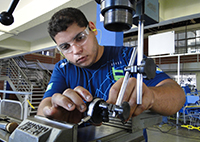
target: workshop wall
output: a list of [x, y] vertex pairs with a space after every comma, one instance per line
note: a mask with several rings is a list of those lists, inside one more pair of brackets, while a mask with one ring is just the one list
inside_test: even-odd
[[0, 81], [0, 90], [3, 90], [4, 81]]
[[200, 13], [200, 7], [199, 9], [200, 1], [200, 0], [159, 0], [160, 8], [161, 6], [160, 10], [161, 9], [159, 14], [160, 16], [160, 18], [163, 22], [163, 20], [167, 20], [180, 17], [185, 16], [191, 15], [195, 14]]
[[24, 56], [25, 60], [29, 61], [33, 61], [38, 60], [42, 63], [53, 64], [55, 64], [62, 59], [61, 55], [59, 53], [55, 53], [55, 55], [53, 58], [52, 56], [48, 56], [37, 54], [29, 54]]

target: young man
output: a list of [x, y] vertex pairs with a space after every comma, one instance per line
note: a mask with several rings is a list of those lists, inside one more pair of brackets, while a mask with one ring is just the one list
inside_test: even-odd
[[[56, 64], [50, 81], [45, 94], [39, 106], [37, 114], [51, 118], [60, 120], [72, 123], [76, 123], [80, 122], [83, 113], [86, 109], [86, 102], [92, 101], [93, 97], [101, 97], [109, 103], [115, 104], [122, 84], [124, 74], [123, 70], [128, 64], [132, 52], [132, 48], [126, 47], [122, 47], [100, 46], [97, 41], [96, 37], [97, 33], [96, 28], [93, 22], [88, 22], [84, 15], [80, 10], [73, 8], [67, 8], [61, 10], [54, 14], [49, 23], [49, 33], [51, 37], [55, 42], [60, 52], [66, 59], [61, 60]], [[183, 91], [177, 83], [169, 78], [164, 72], [157, 70], [155, 78], [150, 80], [144, 80], [143, 82], [142, 105], [136, 105], [136, 76], [134, 75], [130, 78], [124, 95], [123, 100], [128, 102], [131, 108], [130, 117], [138, 115], [145, 110], [149, 109], [163, 115], [171, 115], [177, 112], [183, 105], [185, 101], [185, 96]]]

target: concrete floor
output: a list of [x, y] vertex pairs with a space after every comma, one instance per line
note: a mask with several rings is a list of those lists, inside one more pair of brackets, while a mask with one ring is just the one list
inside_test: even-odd
[[175, 126], [171, 126], [167, 124], [162, 124], [164, 125], [156, 125], [152, 127], [147, 128], [148, 140], [148, 142], [200, 142], [200, 131], [196, 130], [189, 130], [185, 128], [180, 128], [182, 127], [176, 128]]

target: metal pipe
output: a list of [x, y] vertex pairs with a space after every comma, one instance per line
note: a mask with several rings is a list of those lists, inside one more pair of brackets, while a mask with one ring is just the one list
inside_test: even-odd
[[16, 7], [19, 1], [20, 0], [13, 0], [13, 1], [8, 11], [9, 14], [12, 14]]
[[[125, 92], [129, 77], [130, 77], [130, 75], [129, 71], [126, 71], [124, 79], [121, 87], [120, 90], [116, 103], [116, 105], [121, 106], [123, 97]], [[137, 50], [137, 48], [134, 48], [132, 52], [132, 53], [128, 66], [132, 66], [134, 64], [136, 56]]]
[[[178, 56], [178, 60], [177, 71], [177, 75], [178, 79], [177, 82], [180, 86], [180, 56]], [[177, 127], [175, 128], [178, 128], [179, 118], [179, 110], [176, 115], [177, 115], [177, 117], [176, 121]]]
[[[137, 65], [140, 66], [143, 59], [143, 35], [144, 25], [144, 21], [140, 19], [138, 23], [138, 48], [137, 61]], [[143, 75], [141, 73], [137, 73], [137, 104], [142, 104], [142, 91]]]

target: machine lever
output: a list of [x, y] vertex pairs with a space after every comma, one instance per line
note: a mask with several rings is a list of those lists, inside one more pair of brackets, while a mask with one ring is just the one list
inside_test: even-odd
[[124, 70], [129, 72], [133, 74], [134, 73], [139, 73], [143, 74], [143, 78], [147, 79], [151, 79], [155, 77], [156, 67], [156, 66], [152, 58], [144, 58], [142, 61], [141, 65], [139, 66], [128, 66], [124, 68]]

